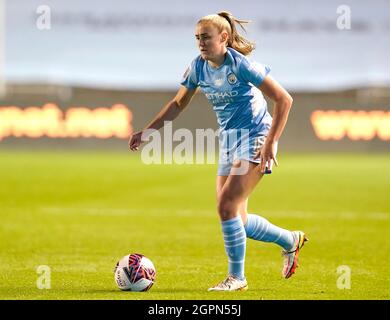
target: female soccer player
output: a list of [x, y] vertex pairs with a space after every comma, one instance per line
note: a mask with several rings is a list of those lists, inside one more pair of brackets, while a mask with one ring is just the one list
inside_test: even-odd
[[[276, 155], [278, 141], [284, 129], [293, 100], [286, 90], [269, 75], [270, 69], [245, 57], [254, 50], [254, 45], [237, 32], [236, 24], [241, 25], [248, 22], [234, 18], [228, 11], [201, 17], [196, 26], [195, 35], [201, 54], [193, 60], [183, 77], [180, 88], [174, 98], [166, 104], [154, 119], [141, 131], [133, 133], [129, 141], [130, 150], [137, 150], [142, 142], [142, 135], [146, 129], [159, 129], [164, 126], [164, 121], [171, 121], [177, 117], [190, 102], [199, 86], [212, 105], [220, 127], [220, 156], [216, 186], [218, 207], [225, 247], [228, 258], [228, 277], [208, 290], [210, 291], [223, 291], [246, 290], [248, 287], [244, 272], [244, 266], [246, 246], [246, 237], [260, 241], [276, 243], [283, 248], [284, 262], [282, 272], [283, 277], [288, 278], [294, 273], [297, 266], [299, 252], [307, 238], [302, 231], [288, 231], [272, 224], [261, 216], [247, 213], [247, 204], [249, 196], [264, 174], [271, 173], [273, 163], [278, 166]], [[273, 118], [268, 112], [263, 93], [275, 103]]]

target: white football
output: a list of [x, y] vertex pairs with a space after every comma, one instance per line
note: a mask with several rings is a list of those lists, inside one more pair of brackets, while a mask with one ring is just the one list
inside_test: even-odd
[[116, 283], [119, 289], [126, 291], [147, 291], [151, 288], [155, 281], [156, 274], [156, 270], [153, 264], [150, 259], [141, 254], [133, 253], [125, 256], [118, 261], [115, 268], [114, 277]]

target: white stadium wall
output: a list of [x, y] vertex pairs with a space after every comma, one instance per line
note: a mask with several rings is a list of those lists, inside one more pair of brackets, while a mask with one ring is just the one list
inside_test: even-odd
[[[240, 18], [254, 21], [248, 26], [247, 37], [258, 44], [253, 58], [271, 67], [273, 76], [289, 89], [296, 91], [325, 91], [372, 86], [386, 86], [390, 84], [390, 2], [377, 0], [344, 1], [334, 0], [323, 1], [299, 0], [250, 1], [244, 0], [211, 1], [207, 0], [189, 1], [171, 0], [167, 1], [153, 0], [135, 1], [123, 0], [109, 1], [95, 0], [71, 1], [49, 0], [44, 2], [37, 0], [13, 0], [5, 2], [5, 78], [8, 83], [35, 83], [132, 90], [175, 90], [188, 64], [198, 54], [194, 36], [194, 26], [201, 16], [223, 10], [229, 10]], [[346, 20], [349, 14], [351, 18], [350, 23]]]
[[[98, 0], [68, 1], [46, 0], [0, 0], [0, 148], [29, 148], [44, 147], [62, 149], [66, 147], [127, 149], [127, 140], [131, 130], [141, 129], [175, 93], [184, 72], [191, 61], [198, 54], [194, 34], [195, 23], [202, 16], [222, 10], [232, 11], [238, 18], [253, 20], [248, 26], [247, 38], [258, 43], [252, 58], [271, 67], [271, 74], [293, 94], [294, 105], [280, 143], [280, 151], [360, 151], [364, 152], [389, 151], [390, 131], [390, 1], [345, 0], [312, 1], [308, 0], [240, 1], [233, 0], [215, 1], [146, 0], [142, 1], [117, 0], [113, 2]], [[216, 130], [215, 114], [203, 95], [197, 94], [186, 112], [175, 121], [174, 129], [187, 128], [193, 132], [202, 128]]]

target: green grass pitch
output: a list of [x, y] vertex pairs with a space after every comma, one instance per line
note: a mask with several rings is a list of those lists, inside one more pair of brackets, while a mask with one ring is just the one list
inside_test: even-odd
[[[0, 299], [289, 299], [390, 299], [389, 263], [390, 199], [390, 155], [336, 154], [280, 154], [279, 167], [261, 181], [249, 201], [249, 211], [261, 214], [272, 222], [288, 229], [304, 230], [310, 239], [301, 252], [300, 266], [289, 281], [281, 278], [282, 259], [277, 245], [249, 240], [247, 247], [246, 268], [249, 290], [245, 292], [209, 293], [206, 288], [225, 277], [227, 266], [220, 227], [215, 208], [215, 185], [216, 165], [146, 165], [141, 162], [139, 153], [92, 152], [47, 152], [7, 151], [3, 150], [0, 155]], [[142, 253], [153, 261], [157, 270], [157, 281], [150, 291], [145, 293], [121, 292], [114, 283], [113, 270], [117, 259], [131, 252]], [[36, 284], [39, 276], [36, 268], [45, 264], [51, 268], [51, 289], [38, 289]], [[350, 289], [340, 289], [337, 285], [339, 277], [337, 267], [347, 265], [351, 269]]]

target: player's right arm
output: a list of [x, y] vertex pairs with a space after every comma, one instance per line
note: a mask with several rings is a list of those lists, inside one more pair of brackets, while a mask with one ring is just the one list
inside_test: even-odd
[[143, 130], [136, 132], [132, 134], [129, 140], [129, 148], [133, 151], [137, 150], [142, 142], [141, 138], [144, 131], [150, 129], [158, 130], [164, 126], [164, 121], [173, 121], [185, 108], [190, 102], [196, 91], [196, 88], [192, 88], [190, 89], [184, 86], [181, 86], [177, 93], [175, 97], [167, 103], [155, 117]]

